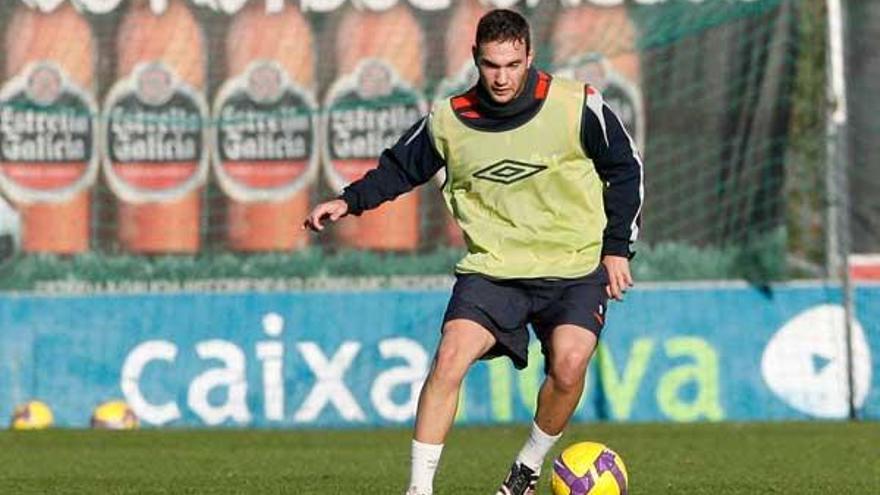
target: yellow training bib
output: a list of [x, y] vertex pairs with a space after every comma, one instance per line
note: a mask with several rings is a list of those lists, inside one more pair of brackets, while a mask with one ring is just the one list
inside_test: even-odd
[[454, 111], [450, 99], [433, 110], [430, 122], [435, 145], [447, 165], [447, 179], [443, 189], [446, 204], [464, 232], [468, 253], [455, 267], [458, 273], [479, 273], [495, 278], [574, 278], [588, 274], [598, 266], [606, 218], [603, 202], [603, 185], [590, 158], [586, 156], [581, 144], [582, 112], [586, 96], [583, 84], [567, 80], [553, 79], [542, 107], [530, 121], [512, 130], [496, 132], [478, 130], [467, 126]]

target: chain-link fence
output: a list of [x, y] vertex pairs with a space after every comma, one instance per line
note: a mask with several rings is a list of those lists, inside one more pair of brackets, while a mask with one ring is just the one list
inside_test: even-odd
[[[315, 276], [406, 275], [448, 274], [464, 248], [434, 183], [320, 237], [311, 237], [298, 228], [310, 205], [332, 196], [375, 164], [376, 156], [434, 102], [467, 88], [475, 79], [470, 51], [476, 20], [492, 5], [472, 0], [433, 5], [429, 2], [350, 5], [338, 2], [172, 2], [122, 1], [109, 10], [103, 2], [5, 2], [0, 9], [4, 90], [0, 187], [9, 204], [2, 208], [5, 289], [38, 290], [72, 280], [98, 285], [128, 280], [283, 279]], [[760, 1], [666, 2], [528, 2], [516, 6], [531, 20], [538, 67], [554, 74], [577, 78], [599, 87], [635, 137], [644, 155], [647, 187], [643, 231], [634, 268], [640, 281], [743, 279], [759, 284], [795, 278], [826, 278], [836, 229], [830, 222], [826, 91], [828, 30], [825, 1]], [[871, 42], [880, 24], [875, 4], [850, 1], [846, 41], [851, 116], [846, 133], [854, 251], [877, 252], [875, 172], [880, 155], [871, 133], [877, 128], [876, 56]]]

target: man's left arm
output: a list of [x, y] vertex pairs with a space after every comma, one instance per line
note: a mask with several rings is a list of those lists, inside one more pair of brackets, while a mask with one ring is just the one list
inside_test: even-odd
[[641, 220], [641, 210], [644, 192], [642, 163], [633, 141], [619, 118], [605, 102], [598, 91], [588, 85], [582, 120], [581, 139], [585, 150], [593, 161], [604, 186], [603, 198], [607, 222], [603, 237], [602, 260], [609, 274], [609, 296], [620, 300], [627, 288], [632, 286], [633, 282], [629, 267], [629, 260], [633, 255], [631, 247], [638, 237]]

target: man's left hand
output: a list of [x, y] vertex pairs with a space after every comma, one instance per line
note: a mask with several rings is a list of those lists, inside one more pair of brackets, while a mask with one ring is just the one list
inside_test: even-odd
[[605, 267], [609, 277], [609, 284], [606, 286], [607, 296], [621, 302], [626, 291], [633, 286], [633, 280], [630, 271], [628, 258], [623, 256], [605, 255], [602, 259], [602, 263]]

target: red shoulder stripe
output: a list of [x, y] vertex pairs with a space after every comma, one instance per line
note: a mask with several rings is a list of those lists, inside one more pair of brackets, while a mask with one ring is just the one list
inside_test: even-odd
[[474, 90], [469, 92], [452, 98], [452, 108], [457, 111], [465, 108], [472, 107], [476, 104], [476, 94]]
[[552, 79], [550, 75], [542, 71], [538, 71], [538, 80], [536, 85], [534, 94], [535, 98], [541, 100], [545, 99], [549, 90], [550, 83], [551, 79]]
[[453, 110], [460, 116], [464, 118], [473, 119], [480, 118], [481, 116], [475, 109], [477, 102], [476, 92], [472, 90], [467, 93], [452, 98], [451, 103]]

